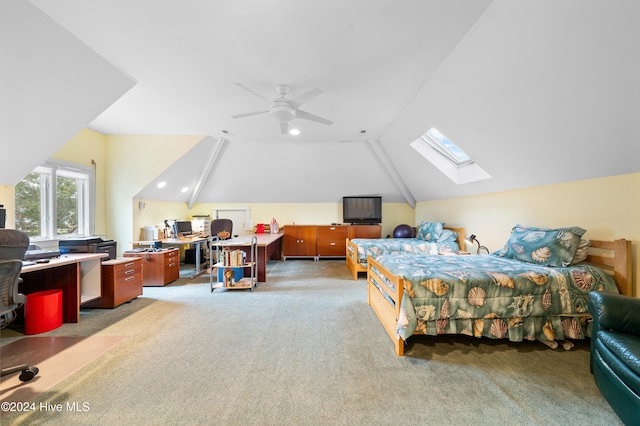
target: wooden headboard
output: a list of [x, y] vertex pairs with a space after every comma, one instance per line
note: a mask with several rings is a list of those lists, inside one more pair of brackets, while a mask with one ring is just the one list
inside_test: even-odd
[[462, 227], [458, 228], [454, 227], [444, 226], [444, 229], [448, 229], [453, 231], [457, 233], [457, 241], [459, 248], [460, 251], [466, 251], [466, 239], [465, 228]]
[[598, 266], [612, 274], [621, 294], [629, 296], [633, 296], [632, 258], [631, 245], [631, 240], [619, 239], [613, 241], [591, 240], [591, 243], [586, 261]]

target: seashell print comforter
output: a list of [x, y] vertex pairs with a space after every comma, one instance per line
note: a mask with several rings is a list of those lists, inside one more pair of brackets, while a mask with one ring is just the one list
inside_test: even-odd
[[546, 340], [582, 339], [591, 335], [591, 318], [587, 308], [589, 290], [619, 293], [613, 277], [602, 269], [586, 264], [579, 264], [569, 267], [544, 267], [517, 260], [488, 255], [455, 256], [381, 255], [376, 260], [392, 274], [405, 278], [405, 288], [397, 330], [398, 335], [405, 340], [414, 333], [432, 335], [447, 333], [516, 341], [541, 339]]
[[414, 238], [393, 238], [363, 239], [357, 238], [350, 241], [357, 246], [358, 250], [357, 258], [359, 263], [366, 265], [368, 256], [376, 257], [386, 254], [393, 255], [402, 254], [435, 255], [446, 253], [452, 253], [460, 249], [457, 241], [431, 242]]

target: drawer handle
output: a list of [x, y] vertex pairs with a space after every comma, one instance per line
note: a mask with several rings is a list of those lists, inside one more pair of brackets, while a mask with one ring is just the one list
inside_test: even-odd
[[337, 228], [333, 227], [328, 228], [333, 231], [333, 230], [337, 230], [335, 229]]
[[175, 266], [175, 263], [171, 263], [168, 265], [170, 268]]
[[125, 275], [129, 275], [135, 273], [135, 270], [131, 269], [133, 270], [127, 270], [125, 271]]
[[132, 267], [136, 264], [133, 262], [130, 263], [128, 263], [124, 265], [126, 267], [124, 268]]
[[335, 246], [337, 244], [335, 242], [331, 242], [330, 244], [331, 246]]
[[126, 282], [131, 281], [135, 279], [135, 277], [126, 277], [124, 281]]

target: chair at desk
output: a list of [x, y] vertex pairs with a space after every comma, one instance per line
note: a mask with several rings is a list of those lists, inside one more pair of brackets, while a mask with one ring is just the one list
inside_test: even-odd
[[232, 235], [233, 229], [233, 223], [231, 219], [215, 219], [211, 221], [210, 229], [210, 233], [211, 237], [221, 240], [229, 239]]
[[[16, 317], [15, 311], [26, 302], [26, 297], [19, 293], [20, 275], [22, 268], [22, 260], [29, 245], [29, 238], [24, 232], [10, 229], [0, 229], [0, 328], [4, 328], [10, 324]], [[1, 370], [0, 376], [4, 376], [21, 371], [19, 378], [22, 381], [28, 381], [37, 375], [39, 371], [37, 367], [30, 368], [27, 364], [23, 364], [7, 368]]]

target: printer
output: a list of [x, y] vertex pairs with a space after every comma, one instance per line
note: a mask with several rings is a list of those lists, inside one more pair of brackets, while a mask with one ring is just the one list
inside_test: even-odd
[[102, 260], [115, 259], [117, 255], [117, 242], [113, 240], [104, 240], [100, 237], [92, 237], [82, 237], [60, 240], [59, 243], [59, 249], [61, 254], [70, 253], [106, 253], [110, 256]]

